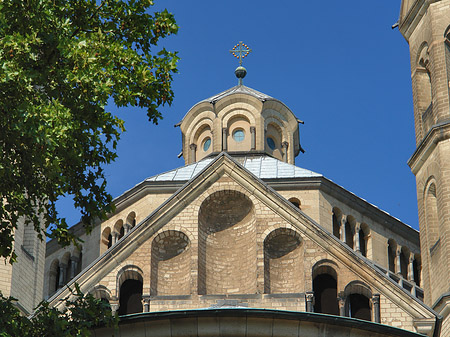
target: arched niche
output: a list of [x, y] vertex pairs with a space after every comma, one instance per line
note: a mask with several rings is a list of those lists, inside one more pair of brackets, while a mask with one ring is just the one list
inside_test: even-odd
[[334, 262], [326, 260], [327, 261], [319, 261], [313, 268], [312, 274], [313, 282], [313, 290], [315, 299], [314, 312], [335, 315], [339, 315], [339, 311], [337, 295], [337, 278], [338, 276], [336, 271]]
[[198, 294], [252, 293], [256, 293], [256, 231], [254, 221], [254, 207], [252, 201], [245, 195], [240, 192], [232, 190], [222, 190], [214, 193], [207, 198], [200, 207], [198, 219], [199, 223], [198, 280]]
[[371, 304], [372, 292], [369, 286], [364, 283], [360, 281], [352, 281], [346, 286], [344, 291], [346, 311], [346, 316], [359, 319], [370, 321], [372, 320], [372, 311]]
[[426, 233], [428, 244], [429, 249], [433, 248], [439, 239], [440, 235], [439, 231], [438, 201], [436, 184], [434, 180], [431, 180], [428, 184], [425, 191], [425, 209], [426, 229]]
[[200, 160], [208, 155], [213, 152], [213, 137], [212, 124], [202, 124], [196, 132], [192, 144], [196, 144], [196, 161]]
[[109, 304], [110, 304], [111, 297], [111, 293], [109, 289], [106, 286], [102, 285], [98, 285], [95, 287], [90, 291], [89, 292], [94, 298], [99, 299]]
[[160, 233], [152, 242], [151, 265], [151, 295], [186, 295], [190, 294], [191, 255], [190, 242], [189, 238], [183, 233], [179, 231], [170, 230]]
[[282, 142], [283, 140], [282, 135], [282, 131], [281, 127], [277, 124], [272, 122], [267, 125], [265, 132], [265, 152], [280, 160], [283, 160], [283, 156], [284, 154], [282, 148]]
[[117, 291], [119, 299], [119, 315], [123, 315], [135, 313], [139, 313], [143, 311], [142, 302], [143, 281], [142, 270], [135, 266], [126, 266], [119, 271], [117, 278]]
[[264, 293], [295, 293], [301, 291], [301, 284], [303, 265], [303, 261], [301, 241], [300, 235], [295, 230], [284, 228], [280, 228], [271, 232], [264, 240]]
[[250, 131], [250, 122], [245, 115], [236, 115], [229, 119], [226, 126], [228, 131], [227, 138], [227, 148], [229, 152], [242, 151], [250, 151], [251, 147], [252, 137]]

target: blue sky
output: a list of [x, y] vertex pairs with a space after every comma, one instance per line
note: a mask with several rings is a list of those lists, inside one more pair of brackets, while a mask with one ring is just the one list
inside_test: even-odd
[[[148, 177], [184, 165], [184, 160], [176, 156], [181, 150], [181, 131], [173, 127], [195, 103], [238, 84], [233, 72], [239, 62], [228, 52], [238, 41], [244, 41], [253, 51], [243, 62], [248, 72], [244, 84], [284, 102], [306, 124], [300, 125], [301, 143], [306, 152], [297, 156], [296, 165], [317, 172], [415, 228], [418, 228], [415, 179], [406, 163], [415, 148], [409, 54], [408, 45], [398, 30], [390, 28], [398, 19], [400, 0], [350, 1], [325, 0], [321, 1], [184, 1], [166, 0], [157, 2], [156, 8], [166, 8], [173, 13], [180, 27], [178, 35], [166, 39], [163, 44], [167, 49], [180, 51], [179, 73], [175, 76], [173, 84], [175, 98], [173, 106], [162, 108], [164, 119], [156, 126], [147, 122], [145, 111], [129, 108], [109, 108], [125, 120], [126, 131], [119, 144], [117, 161], [106, 168], [110, 194], [116, 197]], [[71, 223], [78, 222], [79, 216], [65, 200], [60, 209]]]

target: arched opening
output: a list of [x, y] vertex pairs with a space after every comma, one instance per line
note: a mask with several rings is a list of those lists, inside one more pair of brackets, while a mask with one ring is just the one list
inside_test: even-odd
[[280, 228], [271, 232], [264, 241], [264, 293], [295, 293], [300, 292], [300, 282], [303, 263], [302, 262], [301, 238], [298, 233], [290, 229]]
[[401, 274], [404, 279], [407, 279], [408, 275], [409, 256], [409, 251], [406, 247], [402, 247], [400, 255], [400, 265], [401, 271], [400, 269]]
[[360, 294], [350, 294], [347, 299], [348, 303], [349, 317], [370, 321], [371, 321], [370, 299], [365, 296]]
[[289, 199], [288, 199], [294, 206], [300, 209], [301, 203], [299, 199], [294, 197], [293, 197]]
[[48, 276], [49, 274], [48, 285], [48, 295], [50, 296], [56, 292], [59, 287], [58, 288], [59, 280], [59, 276], [60, 270], [59, 265], [59, 261], [60, 260], [57, 259], [53, 260], [50, 266]]
[[334, 315], [339, 315], [339, 311], [337, 295], [337, 274], [334, 268], [327, 264], [317, 266], [320, 262], [313, 268], [313, 290], [315, 299], [314, 308], [314, 312], [327, 314]]
[[333, 208], [332, 215], [332, 221], [333, 231], [333, 235], [339, 239], [340, 239], [340, 219], [342, 215], [342, 213], [337, 208]]
[[421, 121], [423, 130], [423, 134], [426, 134], [431, 127], [436, 123], [435, 116], [433, 116], [432, 107], [432, 85], [429, 62], [428, 43], [424, 43], [418, 56], [417, 65], [413, 81], [417, 94], [415, 96], [416, 103], [421, 114]]
[[397, 245], [394, 240], [390, 239], [388, 241], [388, 269], [393, 273], [397, 272], [396, 271], [395, 264], [396, 253]]
[[421, 257], [419, 254], [415, 254], [414, 256], [413, 267], [414, 281], [416, 284], [416, 285], [420, 287], [421, 285], [421, 278], [420, 280], [421, 274]]
[[127, 217], [126, 222], [126, 223], [130, 225], [131, 229], [132, 228], [136, 225], [136, 215], [134, 211], [132, 213], [131, 211]]
[[190, 241], [184, 233], [177, 231], [169, 230], [158, 235], [152, 242], [151, 279], [151, 295], [186, 295], [190, 294], [191, 255], [190, 245]]
[[142, 292], [143, 284], [141, 280], [128, 279], [123, 282], [120, 288], [119, 311], [119, 315], [124, 315], [136, 313], [139, 313], [143, 311], [142, 302]]
[[348, 317], [360, 319], [370, 321], [372, 320], [371, 303], [372, 293], [369, 287], [365, 284], [359, 281], [353, 281], [346, 286], [344, 291], [344, 295], [346, 299], [346, 313]]
[[247, 196], [237, 191], [227, 190], [216, 192], [208, 197], [202, 204], [199, 211], [199, 218], [198, 289], [199, 294], [250, 293], [256, 293], [256, 262], [256, 231], [254, 221], [254, 209], [253, 204]]
[[110, 300], [111, 296], [110, 292], [105, 286], [99, 285], [98, 285], [91, 291], [90, 292], [94, 298], [99, 299], [109, 307], [110, 307]]
[[368, 245], [368, 241], [369, 229], [367, 225], [365, 224], [361, 224], [359, 231], [359, 244], [360, 252], [363, 256], [367, 257]]
[[114, 228], [114, 232], [116, 233], [117, 237], [117, 241], [119, 241], [124, 235], [124, 231], [123, 220], [119, 220], [115, 223]]
[[274, 123], [271, 123], [267, 125], [265, 132], [265, 151], [270, 154], [276, 158], [281, 160], [283, 159], [282, 144], [282, 132], [280, 126]]
[[101, 241], [102, 253], [108, 249], [112, 246], [112, 239], [111, 228], [109, 227], [107, 227], [103, 229]]
[[350, 216], [349, 215], [345, 224], [345, 240], [347, 245], [352, 249], [354, 249], [354, 242], [352, 226], [351, 222], [353, 223], [354, 221], [352, 217]]
[[433, 181], [428, 187], [426, 191], [425, 200], [425, 213], [426, 223], [427, 227], [426, 230], [428, 241], [428, 246], [431, 251], [439, 239], [440, 235], [439, 231], [438, 214], [438, 209], [437, 194], [436, 185]]
[[135, 266], [126, 266], [119, 272], [117, 280], [117, 284], [119, 297], [119, 309], [118, 311], [119, 315], [123, 315], [142, 312], [143, 311], [142, 302], [143, 283], [142, 272], [140, 269]]

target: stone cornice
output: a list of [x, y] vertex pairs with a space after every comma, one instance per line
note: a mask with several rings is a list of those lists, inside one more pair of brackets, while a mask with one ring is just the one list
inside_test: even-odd
[[411, 169], [414, 175], [416, 175], [438, 143], [442, 141], [450, 138], [450, 120], [447, 120], [433, 126], [420, 143], [415, 151], [408, 161], [407, 163]]

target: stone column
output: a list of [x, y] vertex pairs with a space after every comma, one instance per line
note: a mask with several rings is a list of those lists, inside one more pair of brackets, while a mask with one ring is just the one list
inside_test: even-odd
[[60, 270], [58, 284], [58, 289], [64, 286], [65, 282], [65, 276], [67, 273], [67, 265], [62, 263], [60, 263], [59, 266]]
[[356, 223], [355, 228], [354, 237], [354, 246], [353, 248], [356, 252], [361, 253], [360, 244], [360, 240], [359, 233], [361, 224], [360, 223]]
[[192, 160], [191, 164], [196, 162], [196, 153], [197, 145], [195, 144], [191, 144], [190, 146], [191, 156], [190, 156]]
[[113, 232], [112, 235], [112, 245], [116, 244], [118, 240], [119, 234], [118, 232]]
[[222, 128], [222, 151], [227, 151], [227, 140], [228, 132], [227, 128]]
[[149, 312], [150, 310], [150, 296], [148, 295], [144, 295], [142, 296], [143, 312]]
[[281, 147], [282, 145], [282, 149], [284, 149], [283, 154], [284, 158], [284, 162], [288, 162], [288, 151], [289, 143], [287, 141], [283, 141], [285, 142], [282, 142]]
[[124, 226], [124, 233], [125, 235], [129, 233], [132, 227], [132, 225], [128, 223], [127, 222]]
[[342, 215], [340, 222], [340, 239], [342, 242], [346, 242], [346, 236], [345, 225], [347, 220], [346, 215]]
[[314, 292], [310, 291], [309, 292], [305, 292], [306, 306], [306, 311], [309, 312], [314, 312]]
[[251, 150], [256, 150], [256, 128], [253, 126], [250, 127], [251, 141]]
[[374, 316], [374, 322], [379, 323], [381, 323], [380, 310], [380, 295], [378, 294], [374, 294], [372, 297], [372, 305]]
[[120, 305], [118, 300], [111, 300], [110, 303], [112, 314], [114, 315], [118, 312], [119, 308]]
[[346, 300], [345, 296], [343, 292], [340, 292], [338, 295], [338, 299], [339, 315], [343, 317], [347, 316], [346, 315], [345, 304]]
[[408, 281], [414, 282], [414, 270], [413, 266], [414, 260], [414, 254], [412, 253], [410, 253], [409, 260], [407, 276]]
[[401, 277], [401, 261], [400, 257], [401, 253], [401, 246], [397, 245], [396, 249], [395, 266], [395, 270], [396, 274], [400, 275]]

